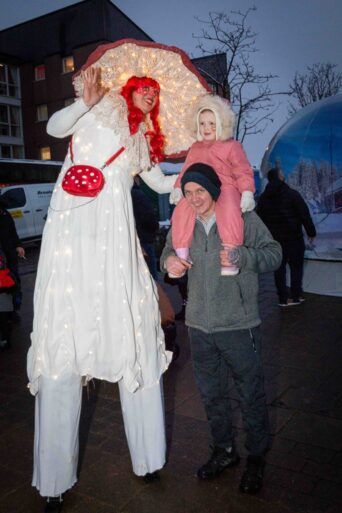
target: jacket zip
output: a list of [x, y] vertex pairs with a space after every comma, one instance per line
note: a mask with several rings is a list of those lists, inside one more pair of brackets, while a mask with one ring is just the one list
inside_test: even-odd
[[253, 351], [256, 352], [256, 349], [255, 340], [251, 329], [249, 329], [249, 332], [252, 343]]
[[240, 298], [243, 310], [246, 316], [248, 315], [247, 309], [246, 308], [245, 303], [242, 292], [241, 287], [239, 282], [238, 281], [238, 286]]
[[205, 272], [205, 289], [204, 293], [205, 301], [205, 310], [207, 313], [206, 320], [207, 328], [208, 332], [210, 330], [209, 321], [210, 317], [209, 310], [209, 303], [207, 295], [208, 288], [207, 281], [207, 277], [208, 273], [207, 266], [208, 245], [208, 236], [203, 226], [202, 227], [203, 231], [206, 238], [205, 241], [205, 252], [204, 256]]

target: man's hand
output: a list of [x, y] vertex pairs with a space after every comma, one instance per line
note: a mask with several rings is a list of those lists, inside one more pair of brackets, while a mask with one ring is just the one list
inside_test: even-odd
[[169, 275], [173, 277], [178, 278], [182, 277], [186, 272], [186, 271], [192, 267], [192, 264], [185, 260], [181, 259], [177, 256], [171, 255], [166, 259], [165, 264], [166, 269]]
[[83, 96], [83, 101], [88, 107], [92, 107], [99, 102], [105, 93], [105, 89], [99, 85], [101, 72], [100, 68], [91, 67], [81, 72], [81, 76], [83, 80], [84, 85]]
[[255, 207], [255, 203], [254, 196], [253, 192], [249, 191], [243, 191], [242, 193], [240, 205], [241, 210], [244, 214], [244, 212], [252, 211]]
[[16, 250], [17, 253], [20, 258], [25, 258], [25, 251], [23, 247], [17, 247]]

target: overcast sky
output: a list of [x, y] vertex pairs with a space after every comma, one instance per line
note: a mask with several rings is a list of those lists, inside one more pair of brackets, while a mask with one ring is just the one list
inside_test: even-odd
[[[224, 12], [231, 10], [244, 10], [254, 5], [258, 8], [250, 17], [252, 28], [258, 33], [256, 45], [260, 52], [253, 55], [253, 62], [258, 72], [279, 75], [278, 79], [272, 81], [270, 85], [274, 91], [282, 91], [286, 89], [296, 71], [305, 71], [305, 67], [316, 62], [331, 62], [337, 64], [342, 71], [342, 0], [336, 0], [243, 0], [116, 0], [112, 2], [119, 8], [156, 41], [180, 47], [193, 57], [201, 56], [196, 47], [196, 40], [192, 38], [192, 33], [199, 33], [201, 25], [194, 17], [206, 19], [209, 11]], [[0, 0], [1, 13], [0, 22], [0, 30], [77, 2], [70, 0]], [[259, 166], [265, 149], [273, 135], [287, 119], [287, 97], [279, 97], [279, 107], [274, 121], [262, 135], [250, 136], [244, 144], [249, 157], [253, 165]]]

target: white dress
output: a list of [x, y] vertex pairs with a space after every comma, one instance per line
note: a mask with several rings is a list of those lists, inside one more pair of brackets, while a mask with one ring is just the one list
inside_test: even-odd
[[[72, 164], [68, 153], [54, 190], [43, 236], [34, 296], [34, 320], [28, 359], [29, 386], [31, 393], [37, 394], [39, 375], [56, 378], [62, 375], [73, 373], [90, 379], [94, 377], [114, 382], [122, 379], [129, 392], [155, 385], [167, 367], [171, 356], [165, 349], [163, 332], [161, 328], [156, 288], [145, 263], [136, 233], [131, 200], [131, 189], [139, 161], [146, 160], [145, 140], [140, 131], [136, 137], [129, 137], [125, 107], [119, 99], [119, 108], [113, 108], [114, 104], [107, 95], [97, 106], [90, 109], [80, 100], [53, 115], [48, 124], [48, 132], [58, 138], [73, 134], [74, 164], [89, 164], [98, 168], [123, 145], [127, 149], [109, 166], [104, 168], [105, 186], [96, 198], [76, 197], [65, 192], [60, 185], [65, 173]], [[172, 189], [175, 178], [163, 176], [158, 167], [140, 173], [147, 183], [158, 192], [168, 192]]]

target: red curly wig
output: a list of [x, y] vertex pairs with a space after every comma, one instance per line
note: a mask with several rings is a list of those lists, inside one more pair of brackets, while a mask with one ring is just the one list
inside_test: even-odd
[[[142, 111], [133, 104], [132, 93], [141, 87], [149, 86], [155, 88], [159, 93], [160, 89], [158, 82], [151, 78], [147, 77], [141, 77], [131, 76], [121, 90], [121, 95], [125, 98], [128, 109], [128, 121], [131, 135], [137, 133], [140, 123], [144, 120], [144, 115]], [[149, 139], [150, 154], [152, 162], [155, 163], [161, 162], [164, 158], [164, 154], [163, 150], [165, 142], [165, 138], [161, 131], [158, 121], [159, 109], [159, 96], [158, 94], [156, 105], [149, 114], [154, 131], [150, 130], [145, 134]]]

